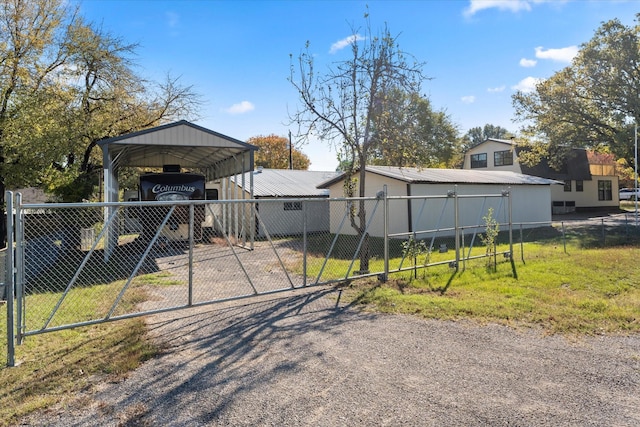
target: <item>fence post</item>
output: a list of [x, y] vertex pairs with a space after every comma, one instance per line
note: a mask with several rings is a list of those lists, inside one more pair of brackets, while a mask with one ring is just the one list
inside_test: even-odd
[[[464, 227], [462, 227], [461, 230], [461, 239], [460, 237], [461, 245], [461, 251], [463, 254], [462, 258], [463, 266], [463, 271], [466, 271], [466, 263], [467, 259], [470, 254], [466, 256], [464, 255], [465, 251], [465, 242]], [[472, 249], [470, 246], [470, 250]]]
[[24, 287], [25, 279], [24, 274], [25, 270], [24, 265], [25, 256], [24, 252], [25, 248], [24, 218], [22, 211], [22, 193], [17, 193], [15, 199], [15, 205], [14, 227], [15, 231], [13, 233], [15, 244], [15, 255], [13, 261], [16, 268], [14, 276], [15, 283], [16, 317], [17, 321], [16, 330], [17, 334], [16, 341], [18, 345], [22, 344], [24, 337], [25, 319], [24, 314]]
[[567, 253], [566, 244], [566, 237], [564, 221], [561, 222], [562, 228], [562, 235], [564, 251], [565, 255]]
[[15, 367], [15, 333], [14, 310], [14, 255], [13, 216], [13, 192], [5, 192], [6, 205], [7, 231], [7, 244], [5, 260], [5, 282], [7, 301], [6, 305], [7, 313], [7, 366], [11, 367]]
[[193, 306], [193, 281], [194, 259], [193, 252], [194, 246], [195, 210], [195, 206], [193, 202], [189, 204], [189, 216], [188, 237], [189, 241], [188, 264], [188, 306]]
[[[308, 206], [309, 202], [304, 200], [302, 205], [303, 209], [303, 270], [302, 274], [303, 278], [303, 286], [307, 286], [307, 232], [308, 234], [307, 228], [307, 224]], [[331, 213], [331, 203], [332, 202], [328, 201], [328, 207], [327, 211]]]
[[508, 187], [507, 193], [508, 201], [508, 211], [509, 217], [508, 215], [509, 227], [509, 240], [510, 254], [510, 258], [513, 262], [513, 232], [512, 227], [513, 229], [512, 214], [512, 196], [511, 187]]
[[522, 262], [525, 263], [524, 251], [523, 238], [523, 225], [524, 224], [520, 223], [520, 240], [521, 258]]
[[455, 239], [455, 258], [456, 256], [455, 265], [455, 269], [456, 273], [459, 272], [460, 256], [460, 237], [459, 214], [459, 204], [457, 190], [457, 185], [454, 185], [454, 191], [453, 195], [454, 199], [454, 221], [455, 233], [454, 231]]
[[384, 265], [383, 282], [386, 282], [388, 280], [389, 272], [389, 202], [387, 192], [387, 187], [386, 183], [383, 187], [383, 197], [384, 201], [383, 206], [384, 236]]

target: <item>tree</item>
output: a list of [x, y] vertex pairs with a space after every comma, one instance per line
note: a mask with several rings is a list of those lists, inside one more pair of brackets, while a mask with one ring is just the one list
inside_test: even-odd
[[13, 95], [11, 104], [15, 111], [4, 123], [3, 149], [5, 153], [4, 178], [11, 186], [39, 185], [65, 203], [91, 199], [98, 185], [102, 158], [97, 146], [100, 140], [125, 134], [177, 119], [193, 117], [200, 103], [199, 96], [189, 87], [180, 86], [177, 79], [168, 76], [163, 83], [150, 82], [133, 71], [135, 65], [130, 58], [135, 52], [136, 45], [124, 43], [119, 39], [85, 23], [76, 15], [59, 35], [51, 40], [51, 50], [55, 44], [58, 61], [47, 76], [42, 76], [37, 86]]
[[429, 100], [416, 93], [407, 93], [400, 91], [389, 91], [387, 108], [375, 117], [374, 122], [375, 131], [374, 136], [378, 141], [374, 146], [369, 163], [380, 165], [406, 167], [445, 167], [449, 165], [454, 155], [458, 130], [449, 117], [444, 111], [437, 111], [433, 109]]
[[[150, 82], [133, 72], [134, 63], [128, 58], [134, 54], [135, 45], [127, 44], [87, 23], [63, 0], [0, 0], [0, 204], [4, 205], [4, 189], [22, 185], [38, 185], [59, 196], [61, 201], [78, 201], [90, 198], [96, 188], [101, 159], [96, 149], [98, 141], [149, 127], [177, 118], [187, 118], [197, 110], [200, 100], [190, 87], [182, 87], [170, 75], [164, 83]], [[6, 240], [6, 231], [2, 227], [0, 239]], [[0, 228], [5, 225], [4, 216], [0, 221]]]
[[275, 169], [289, 169], [289, 155], [291, 153], [292, 163], [291, 169], [307, 170], [310, 164], [309, 158], [299, 150], [291, 146], [291, 152], [289, 151], [290, 140], [285, 137], [275, 135], [275, 134], [264, 136], [257, 136], [249, 138], [247, 142], [260, 148], [255, 155], [255, 165]]
[[485, 124], [484, 127], [474, 127], [468, 130], [466, 135], [469, 139], [471, 144], [470, 148], [483, 142], [490, 138], [497, 139], [508, 139], [514, 135], [506, 129], [496, 125], [489, 124]]
[[[73, 16], [66, 7], [64, 0], [0, 0], [0, 7], [0, 207], [2, 215], [0, 217], [0, 245], [4, 248], [6, 239], [6, 223], [4, 207], [4, 197], [7, 181], [7, 170], [6, 166], [15, 146], [13, 142], [19, 131], [25, 128], [14, 122], [24, 116], [22, 106], [35, 106], [33, 97], [51, 80], [55, 72], [65, 64], [67, 56], [63, 47], [57, 41], [65, 36], [65, 32], [63, 22]], [[33, 130], [37, 135], [46, 130], [44, 126]], [[23, 161], [20, 167], [27, 167]]]
[[[366, 14], [367, 25], [364, 37], [353, 27], [350, 39], [350, 57], [328, 67], [326, 73], [317, 73], [313, 53], [309, 52], [310, 43], [306, 44], [306, 49], [298, 58], [298, 75], [292, 61], [289, 80], [299, 95], [301, 107], [291, 118], [299, 127], [301, 138], [317, 137], [338, 148], [340, 164], [350, 167], [345, 171], [347, 195], [358, 186], [358, 196], [365, 196], [365, 165], [372, 155], [385, 141], [375, 136], [375, 118], [389, 106], [395, 92], [419, 93], [422, 80], [422, 64], [411, 62], [406, 54], [397, 46], [397, 38], [392, 36], [386, 26], [379, 36], [373, 34]], [[369, 258], [368, 237], [366, 233], [366, 217], [365, 202], [361, 201], [351, 211], [350, 223], [363, 241], [359, 255], [361, 272], [368, 271]], [[351, 182], [358, 172], [357, 183]]]
[[628, 27], [621, 24], [619, 20], [615, 19], [604, 23], [597, 29], [593, 38], [582, 46], [579, 52], [570, 65], [536, 86], [535, 91], [529, 93], [517, 92], [512, 99], [517, 120], [526, 123], [523, 131], [550, 152], [552, 164], [559, 164], [563, 153], [570, 147], [580, 147], [596, 150], [606, 147], [619, 158], [633, 160], [633, 126], [640, 121], [640, 48], [640, 28], [638, 24]]
[[100, 140], [125, 134], [177, 119], [194, 117], [200, 103], [199, 97], [191, 88], [179, 85], [178, 80], [168, 75], [163, 83], [150, 82], [133, 71], [135, 65], [130, 58], [135, 52], [136, 45], [124, 43], [118, 38], [77, 20], [76, 24], [71, 27], [67, 47], [73, 68], [65, 70], [65, 78], [68, 83], [67, 89], [71, 95], [73, 108], [60, 111], [60, 118], [64, 121], [67, 131], [66, 146], [67, 152], [52, 164], [51, 174], [53, 191], [64, 201], [77, 201], [90, 197], [98, 183], [98, 174], [102, 161], [97, 145]]

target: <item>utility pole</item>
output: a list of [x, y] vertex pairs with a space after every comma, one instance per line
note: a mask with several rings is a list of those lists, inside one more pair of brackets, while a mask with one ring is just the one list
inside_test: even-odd
[[293, 168], [292, 148], [292, 138], [291, 131], [289, 131], [289, 169], [292, 170]]

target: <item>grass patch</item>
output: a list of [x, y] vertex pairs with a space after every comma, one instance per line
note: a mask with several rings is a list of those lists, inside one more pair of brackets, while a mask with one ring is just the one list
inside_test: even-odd
[[[35, 411], [56, 405], [70, 403], [75, 393], [102, 382], [119, 381], [143, 362], [157, 354], [158, 348], [147, 338], [145, 322], [140, 318], [130, 319], [27, 337], [15, 352], [16, 367], [7, 368], [4, 359], [0, 371], [0, 426], [14, 425], [23, 417]], [[74, 300], [73, 313], [61, 312], [60, 322], [64, 323], [83, 318], [92, 319], [109, 308], [104, 302], [113, 299], [113, 295], [124, 283], [120, 281], [113, 284], [74, 289], [69, 296]], [[157, 273], [138, 277], [121, 302], [121, 311], [130, 312], [136, 304], [147, 299], [142, 286], [150, 284], [164, 286], [174, 284], [168, 274]], [[28, 296], [31, 309], [28, 313], [30, 324], [43, 324], [47, 310], [38, 311], [38, 307], [50, 307], [60, 297], [55, 292]], [[6, 356], [7, 337], [6, 324], [6, 307], [0, 306], [0, 348]]]
[[527, 263], [516, 262], [517, 278], [512, 275], [512, 263], [508, 260], [499, 261], [497, 272], [487, 268], [485, 259], [468, 260], [466, 269], [456, 272], [446, 266], [436, 266], [423, 271], [415, 280], [409, 272], [394, 274], [388, 282], [383, 284], [373, 280], [353, 282], [347, 289], [346, 296], [356, 303], [362, 304], [370, 309], [390, 313], [407, 313], [435, 319], [472, 319], [482, 323], [494, 322], [499, 324], [537, 326], [549, 333], [592, 335], [606, 333], [640, 333], [640, 273], [637, 268], [637, 261], [640, 257], [640, 247], [624, 246], [602, 249], [578, 249], [573, 245], [566, 254], [553, 245], [531, 243], [526, 245]]
[[[16, 347], [16, 367], [8, 368], [3, 366], [0, 371], [0, 426], [15, 425], [20, 418], [33, 412], [53, 405], [69, 403], [74, 393], [80, 390], [87, 389], [100, 382], [118, 381], [144, 361], [152, 357], [157, 353], [157, 349], [146, 337], [146, 328], [143, 319], [128, 320], [28, 337], [22, 345]], [[6, 349], [6, 310], [4, 306], [0, 318], [0, 331], [3, 335], [2, 347]]]

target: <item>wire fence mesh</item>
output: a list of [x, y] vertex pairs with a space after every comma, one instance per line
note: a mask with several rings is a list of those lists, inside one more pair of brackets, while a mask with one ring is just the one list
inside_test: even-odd
[[[174, 203], [149, 202], [74, 204], [17, 205], [15, 211], [15, 285], [18, 298], [17, 317], [19, 338], [48, 331], [191, 306], [370, 276], [386, 279], [393, 274], [440, 265], [456, 270], [476, 258], [494, 257], [494, 262], [526, 259], [526, 243], [552, 241], [557, 251], [567, 251], [567, 244], [583, 248], [613, 245], [637, 244], [640, 239], [637, 218], [628, 213], [592, 219], [548, 221], [523, 223], [512, 217], [508, 192], [470, 197], [459, 197], [455, 195], [334, 199], [270, 199], [227, 201], [194, 201]], [[491, 247], [486, 244], [491, 219], [496, 235]]]

